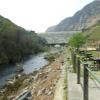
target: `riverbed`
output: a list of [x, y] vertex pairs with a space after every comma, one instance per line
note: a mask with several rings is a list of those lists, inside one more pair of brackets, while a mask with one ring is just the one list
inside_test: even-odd
[[[45, 53], [40, 53], [42, 54], [38, 54], [33, 56], [33, 55], [28, 58], [28, 59], [23, 62], [23, 69], [24, 69], [23, 73], [28, 74], [32, 73], [34, 70], [37, 70], [43, 67], [44, 66], [45, 66], [49, 63], [45, 58], [44, 60]], [[15, 75], [16, 75], [17, 66], [15, 65], [5, 65], [1, 67], [0, 68], [0, 87], [1, 87], [6, 84], [8, 79], [9, 79]]]

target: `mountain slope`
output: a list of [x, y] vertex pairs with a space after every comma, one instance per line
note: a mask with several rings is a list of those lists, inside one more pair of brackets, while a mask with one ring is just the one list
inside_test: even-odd
[[28, 31], [23, 28], [18, 26], [9, 20], [1, 16], [0, 17], [0, 64], [7, 63], [15, 63], [19, 61], [26, 55], [27, 55], [38, 52], [42, 50], [42, 44], [44, 44], [44, 40], [38, 36], [35, 32], [31, 31]]
[[47, 30], [47, 32], [55, 32], [64, 31], [81, 30], [81, 29], [89, 27], [96, 23], [99, 19], [100, 21], [100, 0], [95, 0], [95, 1], [91, 3], [86, 6], [81, 10], [76, 13], [75, 14], [74, 16], [67, 18], [63, 20], [57, 25], [53, 27], [51, 28], [53, 29], [49, 28]]
[[88, 40], [91, 41], [95, 41], [93, 42], [98, 41], [100, 41], [100, 22], [99, 20], [96, 24], [91, 27], [90, 27], [83, 32], [83, 35], [84, 33], [87, 37], [88, 35]]

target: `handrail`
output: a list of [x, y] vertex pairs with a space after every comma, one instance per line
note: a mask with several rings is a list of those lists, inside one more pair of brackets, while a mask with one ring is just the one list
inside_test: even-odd
[[100, 80], [97, 79], [97, 78], [87, 66], [87, 69], [94, 79], [100, 84]]
[[[97, 81], [94, 79], [92, 79], [92, 80], [99, 90], [100, 90], [100, 86], [98, 86]], [[90, 78], [93, 78], [91, 75]]]
[[[98, 79], [98, 77], [95, 76], [95, 75], [88, 66], [89, 65], [87, 61], [86, 62], [81, 61], [79, 57], [77, 57], [73, 59], [75, 60], [75, 66], [77, 68], [77, 84], [80, 84], [81, 86], [83, 87], [83, 100], [89, 100], [89, 95], [88, 94], [89, 94], [89, 91], [88, 90], [89, 90], [89, 77], [91, 78], [91, 76], [93, 81], [95, 81], [96, 84], [98, 85], [97, 83], [99, 83], [100, 84], [100, 80]], [[81, 73], [83, 73], [83, 86], [82, 86], [82, 83], [81, 83]], [[84, 67], [81, 67], [82, 64]], [[81, 68], [84, 68], [81, 70]], [[74, 66], [74, 64], [73, 65]], [[77, 59], [76, 59], [77, 58]]]

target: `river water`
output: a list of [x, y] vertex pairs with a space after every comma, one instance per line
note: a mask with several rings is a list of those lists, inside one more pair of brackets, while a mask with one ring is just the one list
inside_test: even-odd
[[[23, 66], [24, 72], [25, 74], [29, 74], [33, 72], [34, 70], [39, 69], [48, 64], [48, 61], [44, 59], [44, 57], [45, 53], [41, 53], [43, 54], [39, 54], [34, 56], [30, 56], [28, 60], [27, 58], [27, 60], [23, 62]], [[0, 87], [4, 85], [5, 83], [6, 85], [7, 80], [15, 75], [16, 75], [16, 73], [17, 67], [14, 65], [5, 65], [7, 66], [3, 65], [5, 66], [0, 67]]]

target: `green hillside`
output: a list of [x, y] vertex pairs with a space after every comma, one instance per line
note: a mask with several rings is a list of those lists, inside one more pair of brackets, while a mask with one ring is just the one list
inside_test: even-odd
[[42, 49], [44, 43], [45, 45], [45, 40], [41, 38], [33, 31], [28, 31], [23, 28], [16, 25], [14, 23], [7, 19], [1, 16], [0, 17], [0, 64], [7, 63], [14, 63], [19, 61], [25, 56], [31, 54], [37, 53], [41, 51]]

